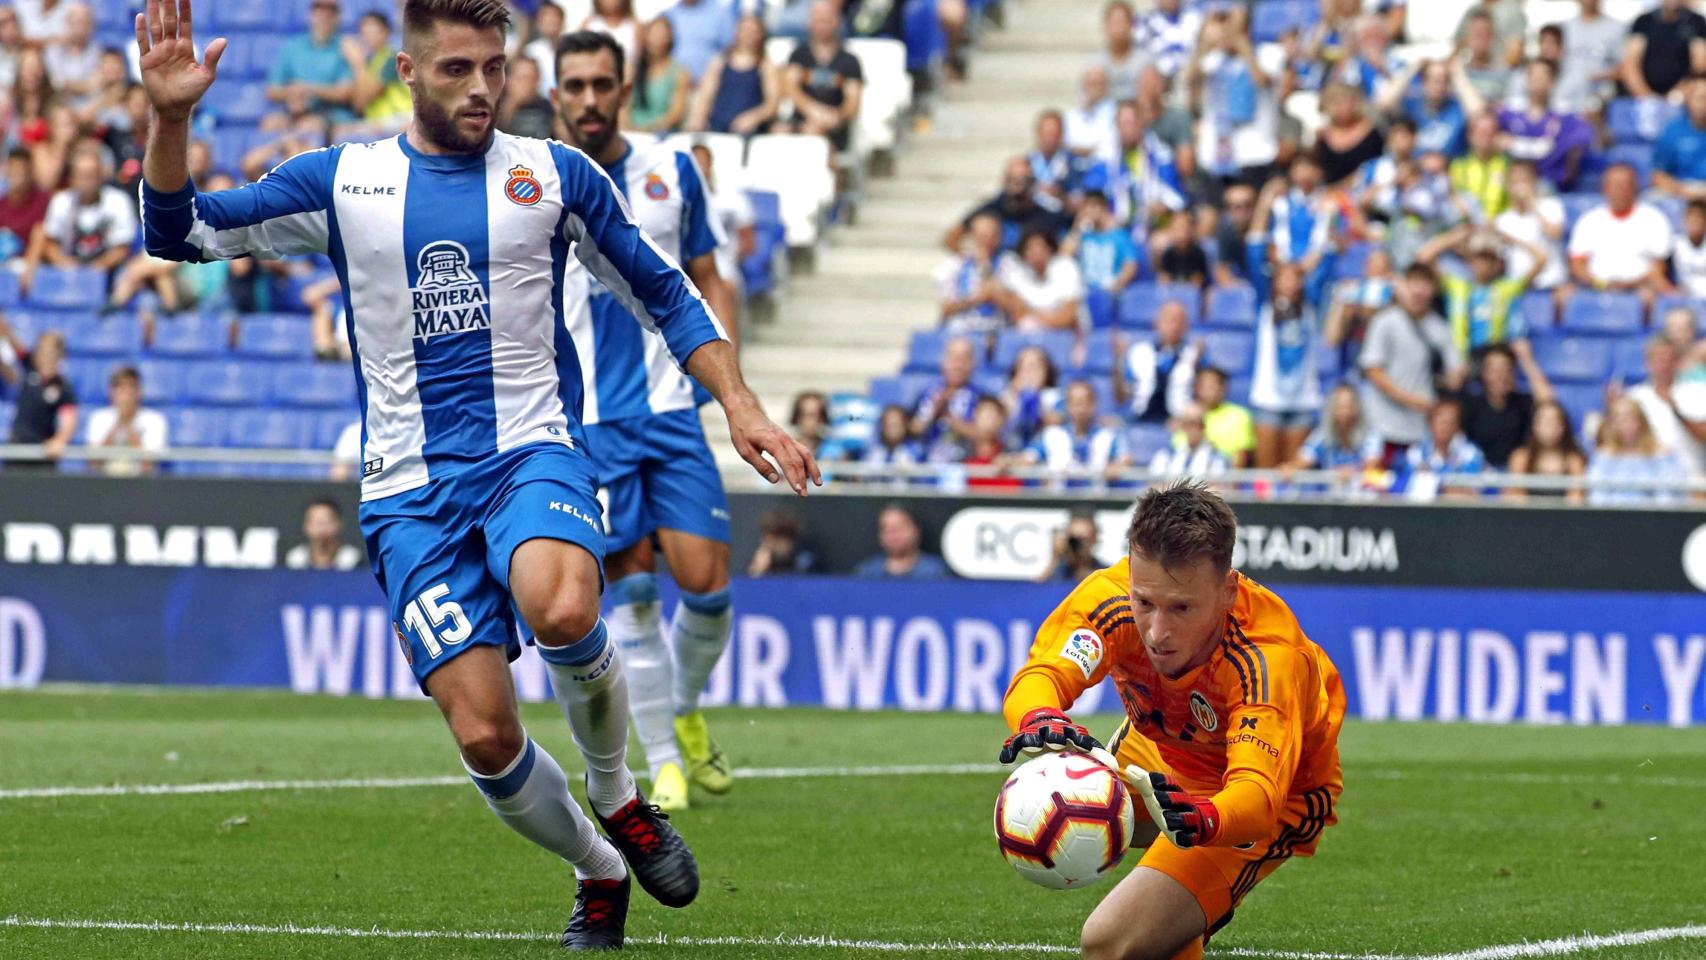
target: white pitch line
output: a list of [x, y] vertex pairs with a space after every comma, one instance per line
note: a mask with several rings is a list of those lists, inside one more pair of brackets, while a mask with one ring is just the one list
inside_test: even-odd
[[[68, 785], [45, 787], [0, 788], [0, 800], [52, 799], [59, 798], [197, 795], [249, 792], [317, 791], [353, 789], [398, 789], [457, 786], [466, 783], [466, 777], [450, 775], [416, 777], [282, 780], [246, 780], [161, 784]], [[733, 772], [737, 779], [778, 779], [955, 775], [997, 775], [1009, 769], [993, 763], [745, 768]], [[1666, 787], [1706, 789], [1706, 778], [1691, 778], [1610, 774], [1597, 775], [1453, 772], [1452, 779], [1515, 784], [1559, 784]], [[1369, 769], [1352, 771], [1352, 777], [1392, 781], [1416, 779], [1416, 772], [1392, 769]]]
[[[190, 923], [38, 918], [15, 916], [0, 917], [0, 928], [322, 937], [358, 939], [479, 941], [488, 942], [553, 942], [557, 934], [508, 931], [415, 930], [322, 925], [231, 923]], [[1422, 955], [1269, 950], [1247, 947], [1210, 950], [1209, 956], [1267, 960], [1516, 960], [1565, 956], [1586, 951], [1673, 941], [1706, 939], [1706, 925], [1689, 925], [1598, 935], [1592, 934], [1478, 948], [1466, 951]], [[630, 943], [651, 945], [816, 948], [888, 953], [918, 954], [967, 952], [1077, 955], [1078, 947], [1060, 944], [959, 941], [902, 942], [829, 936], [780, 935], [769, 937], [655, 935], [628, 939]]]

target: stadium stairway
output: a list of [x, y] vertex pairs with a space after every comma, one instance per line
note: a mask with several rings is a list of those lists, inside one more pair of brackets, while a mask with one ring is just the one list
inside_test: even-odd
[[[1005, 27], [986, 26], [971, 61], [970, 80], [949, 87], [937, 100], [927, 129], [913, 133], [900, 149], [891, 175], [870, 179], [854, 224], [842, 224], [823, 235], [812, 272], [795, 275], [773, 321], [743, 324], [742, 367], [772, 418], [784, 423], [795, 395], [804, 390], [864, 392], [871, 377], [890, 374], [901, 365], [911, 332], [935, 325], [937, 296], [932, 273], [946, 257], [939, 240], [954, 220], [998, 190], [1003, 162], [1029, 148], [1035, 115], [1046, 106], [1070, 107], [1082, 68], [1098, 47], [1100, 0], [1007, 0]], [[707, 407], [706, 431], [724, 468], [741, 464], [727, 440], [726, 423], [714, 407]]]

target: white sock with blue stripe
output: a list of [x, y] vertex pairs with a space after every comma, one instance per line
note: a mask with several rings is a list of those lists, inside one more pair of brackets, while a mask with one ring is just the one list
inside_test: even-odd
[[611, 583], [607, 590], [614, 605], [607, 621], [610, 639], [619, 650], [627, 678], [630, 698], [630, 714], [653, 781], [664, 763], [682, 763], [673, 725], [672, 680], [673, 671], [670, 652], [660, 625], [661, 612], [656, 576], [649, 573], [636, 573]]
[[729, 642], [732, 622], [732, 606], [729, 588], [709, 594], [682, 593], [671, 626], [671, 644], [674, 660], [674, 709], [677, 716], [697, 711], [700, 696]]
[[584, 639], [563, 647], [535, 644], [547, 666], [555, 697], [563, 709], [574, 739], [588, 766], [587, 790], [589, 802], [600, 815], [609, 816], [637, 795], [635, 782], [625, 763], [628, 737], [629, 696], [617, 648], [609, 643], [606, 625], [602, 618]]
[[573, 864], [578, 879], [620, 879], [626, 872], [621, 856], [600, 834], [570, 794], [564, 772], [551, 755], [529, 739], [520, 754], [500, 773], [486, 777], [463, 765], [495, 814], [515, 832]]

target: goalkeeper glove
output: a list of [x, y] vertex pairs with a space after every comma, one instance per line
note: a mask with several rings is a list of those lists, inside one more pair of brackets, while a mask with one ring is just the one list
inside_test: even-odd
[[1088, 751], [1101, 749], [1101, 744], [1083, 727], [1074, 723], [1062, 712], [1053, 708], [1043, 707], [1030, 710], [1022, 719], [1020, 729], [1006, 740], [999, 757], [1001, 763], [1009, 765], [1022, 752], [1030, 757], [1047, 750], [1057, 752], [1064, 750]]
[[1220, 814], [1212, 801], [1192, 796], [1165, 774], [1148, 772], [1134, 765], [1125, 767], [1125, 778], [1157, 827], [1176, 846], [1181, 848], [1212, 844], [1219, 833], [1221, 824]]

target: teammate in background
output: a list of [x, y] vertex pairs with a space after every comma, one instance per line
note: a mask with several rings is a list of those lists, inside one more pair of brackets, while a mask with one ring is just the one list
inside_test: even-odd
[[[202, 64], [193, 49], [190, 0], [150, 0], [135, 22], [144, 84], [154, 110], [141, 190], [149, 253], [180, 260], [329, 253], [342, 283], [363, 416], [361, 527], [411, 669], [445, 716], [468, 772], [494, 812], [512, 829], [572, 864], [579, 883], [563, 946], [588, 950], [621, 946], [632, 869], [645, 891], [670, 906], [685, 906], [698, 892], [697, 864], [665, 817], [644, 801], [626, 767], [628, 686], [599, 612], [604, 544], [591, 464], [579, 426], [583, 368], [562, 321], [564, 262], [571, 254], [625, 298], [637, 318], [662, 331], [671, 353], [723, 402], [736, 448], [765, 476], [804, 492], [816, 466], [763, 412], [740, 376], [732, 348], [710, 310], [675, 265], [644, 237], [608, 178], [583, 155], [562, 145], [494, 132], [504, 79], [507, 12], [498, 0], [405, 0], [399, 74], [412, 93], [413, 119], [403, 134], [370, 144], [341, 144], [292, 157], [255, 184], [209, 195], [197, 192], [185, 165], [191, 114], [211, 84], [227, 41], [211, 40]], [[516, 612], [530, 627], [587, 768], [587, 796], [610, 841], [603, 840], [571, 796], [563, 770], [522, 728], [507, 662], [518, 653]]]
[[[687, 809], [690, 778], [711, 793], [725, 793], [733, 785], [728, 763], [711, 739], [697, 700], [729, 639], [731, 620], [728, 504], [699, 416], [700, 389], [672, 358], [664, 336], [644, 331], [630, 315], [633, 305], [572, 260], [567, 265], [570, 286], [587, 283], [586, 305], [566, 308], [569, 331], [589, 382], [582, 419], [606, 503], [606, 570], [614, 607], [608, 626], [629, 672], [631, 716], [651, 774], [650, 800], [666, 811]], [[725, 239], [708, 203], [708, 189], [690, 153], [661, 146], [635, 148], [621, 135], [618, 118], [629, 95], [622, 46], [604, 32], [581, 31], [558, 40], [554, 104], [570, 140], [601, 166], [624, 196], [653, 248], [681, 267], [721, 318], [736, 315], [715, 256]], [[661, 549], [681, 594], [665, 640], [654, 550]]]
[[1307, 638], [1283, 600], [1230, 567], [1237, 519], [1222, 499], [1199, 484], [1186, 482], [1148, 490], [1138, 501], [1127, 535], [1127, 558], [1085, 579], [1042, 625], [1028, 659], [1008, 687], [1003, 710], [1013, 733], [1000, 753], [1003, 763], [1040, 750], [1081, 750], [1114, 761], [1089, 733], [1064, 714], [1080, 694], [1112, 674], [1127, 714], [1110, 748], [1151, 823], [1140, 823], [1132, 845], [1149, 846], [1139, 865], [1104, 898], [1082, 927], [1083, 956], [1097, 960], [1200, 958], [1209, 937], [1231, 921], [1233, 910], [1254, 885], [1292, 856], [1311, 856], [1323, 827], [1336, 822], [1335, 805], [1342, 786], [1337, 740], [1347, 703], [1339, 675], [1324, 651]]

